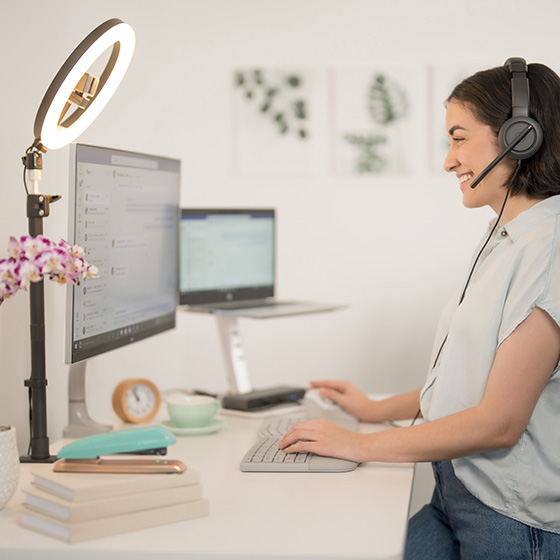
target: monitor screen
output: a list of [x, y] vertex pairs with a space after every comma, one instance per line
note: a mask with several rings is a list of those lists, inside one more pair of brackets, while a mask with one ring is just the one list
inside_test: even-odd
[[274, 296], [275, 264], [275, 211], [271, 209], [185, 209], [181, 210], [180, 241], [180, 304], [185, 305], [207, 304], [231, 301], [264, 298]]
[[72, 364], [175, 327], [175, 317], [178, 289], [178, 261], [180, 160], [81, 144], [73, 144], [70, 149], [69, 222], [69, 242], [84, 247], [86, 260], [99, 268], [99, 276], [68, 288], [65, 355], [66, 362]]

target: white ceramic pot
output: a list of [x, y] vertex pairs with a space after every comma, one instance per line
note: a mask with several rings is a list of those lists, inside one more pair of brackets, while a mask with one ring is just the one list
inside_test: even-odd
[[16, 429], [12, 426], [8, 426], [0, 425], [0, 509], [4, 507], [14, 494], [17, 488], [19, 480], [20, 464], [18, 454], [16, 438]]

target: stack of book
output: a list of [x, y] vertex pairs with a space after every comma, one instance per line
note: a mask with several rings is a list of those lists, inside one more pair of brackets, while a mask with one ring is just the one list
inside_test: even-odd
[[33, 485], [25, 493], [25, 499], [20, 518], [20, 525], [38, 532], [70, 542], [77, 542], [149, 527], [206, 516], [209, 512], [208, 500], [204, 498], [199, 472], [192, 468], [180, 474], [101, 474], [52, 472], [52, 465], [49, 470], [36, 470], [33, 474]]

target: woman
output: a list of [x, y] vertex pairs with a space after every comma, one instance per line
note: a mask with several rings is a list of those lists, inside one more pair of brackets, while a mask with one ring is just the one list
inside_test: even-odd
[[500, 67], [477, 73], [459, 84], [448, 98], [446, 123], [451, 145], [443, 167], [456, 175], [466, 208], [491, 207], [497, 215], [481, 242], [465, 285], [444, 309], [436, 335], [431, 367], [425, 387], [381, 401], [373, 401], [348, 381], [314, 382], [313, 388], [365, 422], [409, 419], [421, 414], [425, 422], [408, 427], [367, 434], [351, 433], [322, 419], [294, 425], [279, 445], [288, 452], [308, 451], [360, 461], [409, 462], [433, 461], [436, 486], [432, 501], [410, 520], [405, 559], [502, 558], [560, 558], [560, 377], [558, 373], [560, 355], [560, 78], [545, 65], [531, 64], [527, 73], [530, 89], [529, 113], [542, 129], [543, 143], [536, 153], [521, 162], [506, 155], [475, 188], [470, 188], [488, 164], [502, 152], [497, 133], [512, 114], [511, 68]]

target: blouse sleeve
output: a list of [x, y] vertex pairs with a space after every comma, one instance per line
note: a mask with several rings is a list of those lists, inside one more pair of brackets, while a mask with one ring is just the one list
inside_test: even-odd
[[512, 263], [511, 278], [504, 296], [505, 300], [502, 320], [498, 335], [498, 345], [502, 343], [515, 329], [520, 323], [524, 321], [535, 307], [539, 307], [548, 313], [560, 327], [560, 256], [555, 232], [545, 239], [541, 238], [536, 242], [527, 244]]

